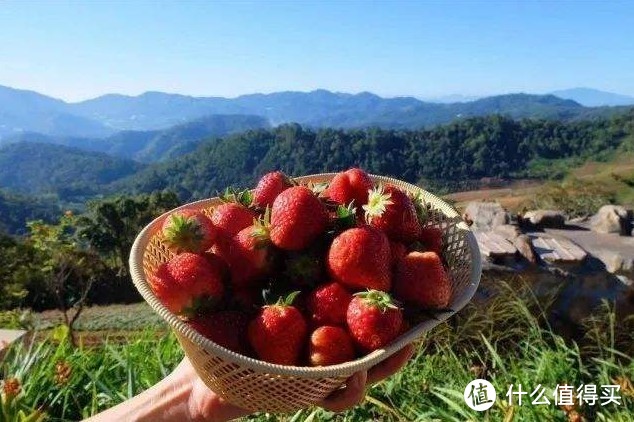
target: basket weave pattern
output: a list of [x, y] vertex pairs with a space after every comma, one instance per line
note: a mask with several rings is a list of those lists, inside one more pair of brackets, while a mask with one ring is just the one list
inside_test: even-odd
[[[171, 327], [199, 376], [209, 388], [235, 405], [255, 411], [262, 411], [275, 413], [288, 412], [314, 405], [338, 388], [355, 372], [368, 369], [395, 353], [465, 306], [476, 290], [481, 275], [480, 253], [474, 236], [453, 208], [435, 196], [415, 186], [395, 179], [379, 176], [371, 176], [375, 183], [391, 184], [412, 193], [420, 192], [424, 201], [431, 207], [426, 225], [440, 228], [443, 232], [444, 256], [448, 267], [453, 289], [452, 299], [449, 307], [452, 311], [437, 315], [437, 319], [425, 319], [384, 349], [380, 349], [354, 361], [327, 367], [296, 367], [271, 364], [240, 355], [221, 347], [202, 336], [165, 308], [156, 297], [147, 282], [148, 275], [174, 255], [157, 235], [163, 221], [169, 213], [162, 215], [147, 226], [138, 236], [132, 248], [130, 259], [130, 266], [133, 282], [144, 298], [156, 312], [164, 318]], [[208, 214], [221, 202], [217, 197], [188, 204], [182, 207], [198, 209]], [[334, 173], [300, 177], [295, 179], [302, 183], [320, 183], [329, 181], [334, 175]]]

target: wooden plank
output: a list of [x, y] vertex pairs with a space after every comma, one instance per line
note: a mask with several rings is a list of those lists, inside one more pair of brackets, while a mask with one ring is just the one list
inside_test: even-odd
[[509, 241], [499, 234], [494, 232], [474, 232], [477, 241], [482, 254], [486, 256], [494, 257], [513, 256], [517, 251], [516, 247]]
[[583, 261], [587, 256], [587, 252], [580, 247], [575, 243], [568, 239], [560, 237], [555, 238], [550, 236], [541, 235], [532, 237], [532, 241], [535, 252], [539, 255], [541, 259], [550, 262], [558, 262], [571, 263]]

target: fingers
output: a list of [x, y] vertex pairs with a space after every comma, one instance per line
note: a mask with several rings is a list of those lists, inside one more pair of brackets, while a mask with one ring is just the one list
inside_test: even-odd
[[321, 402], [319, 405], [325, 409], [334, 412], [341, 412], [352, 407], [353, 407], [362, 402], [365, 396], [365, 388], [367, 381], [367, 371], [360, 371], [351, 376], [346, 382], [346, 387], [336, 391]]
[[413, 355], [415, 350], [413, 345], [409, 344], [395, 354], [371, 368], [368, 372], [367, 380], [368, 384], [372, 384], [390, 376], [399, 371], [408, 361]]

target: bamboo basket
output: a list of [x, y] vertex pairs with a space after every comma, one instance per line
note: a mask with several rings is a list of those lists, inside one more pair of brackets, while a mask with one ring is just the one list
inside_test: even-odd
[[[272, 364], [241, 355], [224, 348], [205, 338], [164, 307], [154, 294], [146, 279], [157, 266], [166, 261], [173, 255], [157, 235], [164, 220], [171, 211], [164, 214], [153, 221], [140, 232], [132, 247], [129, 263], [133, 282], [143, 297], [150, 305], [171, 327], [200, 378], [212, 390], [233, 404], [254, 411], [277, 413], [286, 413], [314, 405], [342, 386], [349, 377], [357, 371], [366, 370], [387, 358], [421, 337], [424, 333], [448, 318], [467, 304], [475, 292], [481, 276], [480, 254], [475, 237], [466, 224], [452, 207], [434, 195], [411, 184], [387, 177], [371, 175], [374, 183], [391, 184], [412, 193], [421, 192], [423, 200], [431, 206], [427, 226], [435, 226], [443, 231], [444, 248], [443, 253], [452, 282], [453, 292], [449, 311], [436, 315], [436, 319], [428, 319], [419, 323], [388, 346], [353, 361], [327, 367], [297, 367]], [[209, 214], [214, 207], [221, 203], [217, 197], [187, 204], [176, 209], [190, 208], [197, 209]], [[330, 181], [336, 173], [329, 173], [294, 178], [301, 183], [321, 183]]]

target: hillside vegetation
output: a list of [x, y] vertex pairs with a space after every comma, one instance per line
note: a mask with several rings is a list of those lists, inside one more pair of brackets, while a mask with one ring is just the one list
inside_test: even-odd
[[115, 180], [135, 173], [144, 166], [140, 163], [127, 159], [113, 157], [102, 153], [90, 153], [74, 148], [41, 143], [20, 143], [10, 145], [0, 148], [0, 187], [27, 194], [42, 194], [51, 193], [67, 200], [73, 200], [93, 196], [102, 192], [104, 186]]
[[617, 150], [626, 150], [634, 145], [634, 112], [617, 118], [566, 123], [542, 120], [515, 120], [500, 116], [473, 118], [428, 130], [404, 131], [378, 129], [354, 130], [325, 129], [311, 130], [296, 124], [284, 125], [274, 129], [250, 131], [215, 142], [204, 143], [197, 150], [174, 161], [150, 167], [131, 177], [113, 184], [115, 188], [136, 192], [149, 192], [168, 188], [178, 192], [184, 200], [209, 196], [228, 185], [251, 186], [259, 175], [273, 169], [281, 169], [289, 174], [298, 175], [335, 171], [353, 166], [359, 166], [377, 174], [389, 175], [438, 190], [463, 190], [471, 182], [483, 178], [560, 178], [571, 168], [589, 159], [610, 160]]

